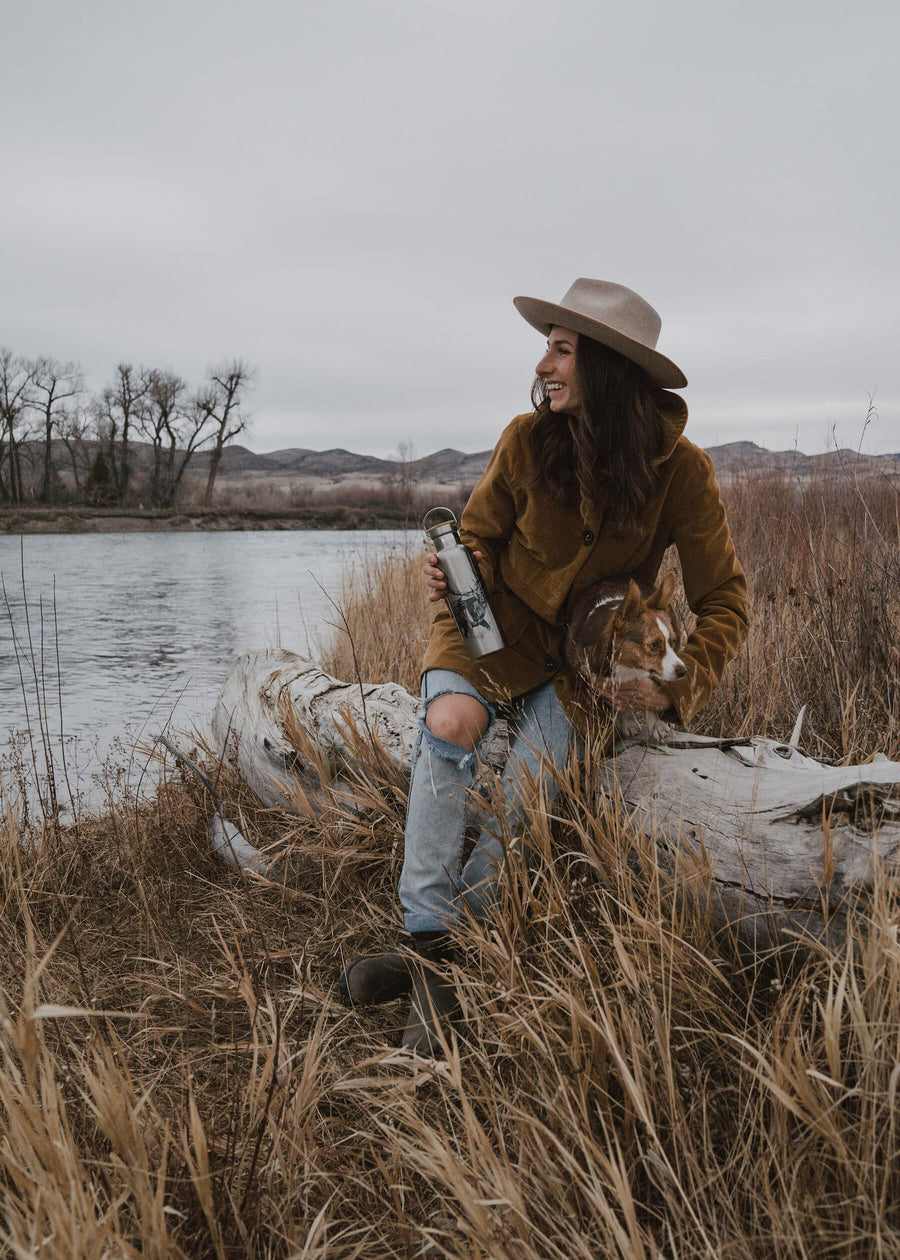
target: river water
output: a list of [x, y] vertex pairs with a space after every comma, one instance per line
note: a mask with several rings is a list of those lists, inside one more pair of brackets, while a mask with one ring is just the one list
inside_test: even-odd
[[37, 765], [38, 778], [44, 763], [42, 728], [48, 735], [58, 779], [69, 777], [75, 795], [92, 807], [115, 786], [108, 783], [111, 765], [130, 778], [148, 758], [133, 750], [159, 731], [203, 731], [230, 663], [250, 648], [280, 646], [314, 657], [337, 621], [344, 574], [388, 553], [421, 549], [421, 535], [414, 531], [230, 531], [224, 532], [0, 536], [0, 573], [3, 585], [0, 632], [0, 774], [15, 760]]

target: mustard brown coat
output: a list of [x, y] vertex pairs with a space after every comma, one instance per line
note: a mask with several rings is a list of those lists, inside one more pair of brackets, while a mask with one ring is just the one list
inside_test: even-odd
[[709, 699], [728, 661], [737, 653], [748, 632], [748, 600], [745, 576], [735, 554], [710, 457], [682, 435], [688, 410], [682, 398], [669, 394], [662, 451], [655, 463], [656, 481], [641, 532], [620, 540], [601, 524], [596, 533], [581, 517], [577, 487], [566, 504], [554, 502], [535, 464], [529, 440], [536, 414], [519, 415], [506, 427], [462, 515], [461, 536], [469, 546], [484, 553], [481, 570], [507, 647], [476, 662], [470, 659], [445, 601], [437, 606], [422, 669], [451, 669], [465, 676], [492, 704], [501, 704], [552, 679], [560, 699], [576, 726], [583, 727], [583, 715], [577, 702], [574, 676], [561, 654], [568, 607], [581, 592], [598, 579], [628, 576], [655, 582], [666, 549], [673, 543], [678, 550], [687, 602], [698, 621], [680, 655], [688, 669], [684, 679], [664, 685], [681, 722], [687, 724]]

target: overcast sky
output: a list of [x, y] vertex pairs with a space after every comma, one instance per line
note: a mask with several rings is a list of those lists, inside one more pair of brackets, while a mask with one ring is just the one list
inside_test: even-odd
[[[898, 175], [897, 1], [569, 0], [256, 0], [97, 0], [3, 3], [0, 343], [19, 353], [79, 360], [93, 389], [104, 385], [118, 361], [170, 368], [196, 383], [212, 363], [238, 355], [257, 370], [248, 445], [257, 450], [336, 447], [388, 456], [408, 441], [419, 456], [446, 446], [472, 451], [489, 448], [510, 416], [525, 409], [542, 339], [513, 309], [517, 293], [557, 301], [580, 274], [614, 280], [638, 290], [663, 316], [659, 349], [686, 371], [690, 437], [704, 446], [747, 439], [773, 449], [827, 450], [834, 442], [876, 453], [900, 450]], [[862, 436], [871, 393], [878, 413]]]

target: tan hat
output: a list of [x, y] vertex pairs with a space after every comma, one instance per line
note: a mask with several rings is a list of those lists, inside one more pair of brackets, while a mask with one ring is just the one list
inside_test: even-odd
[[626, 287], [610, 282], [581, 277], [571, 286], [559, 305], [529, 297], [514, 297], [514, 306], [528, 323], [546, 335], [553, 324], [587, 336], [617, 351], [643, 368], [655, 383], [665, 387], [681, 388], [687, 385], [687, 379], [678, 367], [655, 349], [662, 322], [657, 312], [638, 295]]

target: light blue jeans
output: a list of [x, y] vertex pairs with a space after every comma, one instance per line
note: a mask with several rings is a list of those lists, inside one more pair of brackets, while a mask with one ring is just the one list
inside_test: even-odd
[[[503, 839], [483, 829], [464, 868], [461, 872], [466, 820], [466, 798], [475, 778], [480, 750], [488, 746], [495, 720], [494, 709], [467, 680], [453, 671], [429, 670], [423, 677], [420, 729], [414, 753], [406, 823], [404, 863], [398, 888], [408, 932], [442, 931], [463, 915], [463, 902], [480, 920], [486, 917], [496, 898], [496, 888], [505, 855]], [[528, 800], [533, 798], [533, 785], [542, 786], [549, 801], [555, 796], [552, 768], [565, 764], [574, 731], [551, 681], [517, 699], [510, 717], [510, 752], [500, 780], [511, 832], [523, 828]], [[478, 746], [471, 752], [437, 736], [425, 725], [425, 714], [432, 700], [449, 693], [463, 693], [481, 701], [489, 717], [488, 727]]]

